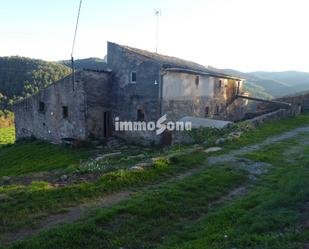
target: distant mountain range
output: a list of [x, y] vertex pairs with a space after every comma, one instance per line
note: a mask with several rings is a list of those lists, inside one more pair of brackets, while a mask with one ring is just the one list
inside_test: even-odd
[[294, 71], [272, 72], [267, 72], [261, 71], [246, 73], [230, 69], [225, 69], [224, 72], [237, 76], [244, 78], [246, 80], [245, 85], [245, 89], [250, 92], [251, 92], [252, 96], [264, 98], [270, 98], [279, 97], [309, 90], [309, 73], [305, 72]]

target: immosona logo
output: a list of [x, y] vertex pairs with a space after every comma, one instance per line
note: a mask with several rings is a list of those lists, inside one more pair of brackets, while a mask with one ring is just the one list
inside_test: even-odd
[[167, 120], [167, 114], [165, 114], [156, 121], [148, 121], [150, 122], [142, 121], [120, 121], [119, 117], [115, 117], [115, 130], [118, 131], [156, 131], [156, 135], [158, 135], [162, 134], [165, 130], [172, 131], [190, 131], [192, 128], [192, 123], [189, 121], [184, 122], [182, 121], [170, 121], [166, 122]]

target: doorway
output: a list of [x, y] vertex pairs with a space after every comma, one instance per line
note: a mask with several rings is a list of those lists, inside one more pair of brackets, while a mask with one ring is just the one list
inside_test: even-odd
[[172, 132], [170, 131], [165, 130], [162, 135], [161, 140], [161, 145], [166, 146], [171, 146], [172, 144]]
[[104, 137], [110, 137], [112, 134], [112, 127], [111, 112], [109, 111], [105, 111], [104, 114], [104, 123], [103, 132]]

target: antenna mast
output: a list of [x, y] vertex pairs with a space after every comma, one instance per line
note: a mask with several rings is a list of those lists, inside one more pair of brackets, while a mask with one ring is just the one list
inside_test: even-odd
[[155, 51], [157, 54], [158, 50], [158, 43], [159, 27], [159, 16], [161, 16], [161, 10], [159, 9], [155, 9], [154, 16], [155, 14], [156, 22], [156, 32], [155, 30], [156, 36], [156, 44]]
[[74, 57], [73, 57], [75, 45], [77, 33], [79, 21], [80, 13], [82, 4], [82, 0], [80, 0], [78, 12], [76, 23], [74, 35], [72, 47], [71, 54], [71, 61], [72, 73], [73, 89], [74, 90], [75, 77], [74, 62]]

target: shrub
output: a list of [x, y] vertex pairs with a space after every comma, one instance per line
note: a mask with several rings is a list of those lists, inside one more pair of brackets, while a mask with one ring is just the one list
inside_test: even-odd
[[167, 169], [170, 165], [170, 161], [167, 159], [161, 158], [163, 159], [156, 160], [153, 165], [154, 168], [158, 170], [163, 170]]

